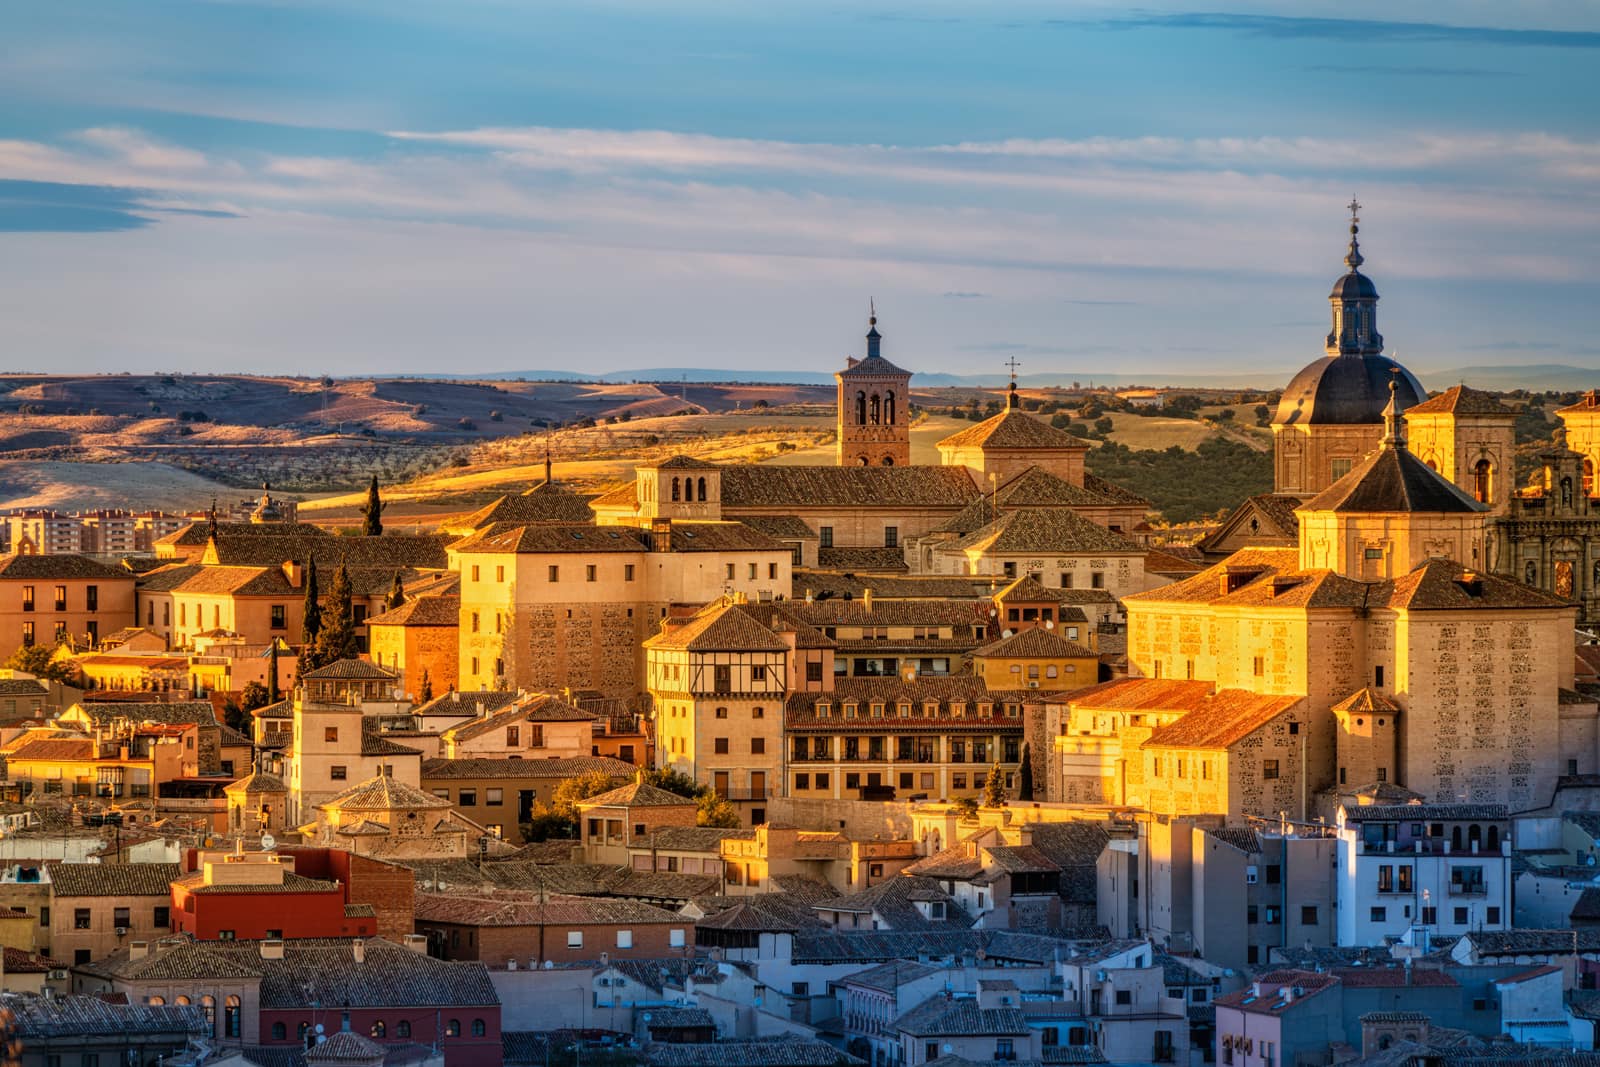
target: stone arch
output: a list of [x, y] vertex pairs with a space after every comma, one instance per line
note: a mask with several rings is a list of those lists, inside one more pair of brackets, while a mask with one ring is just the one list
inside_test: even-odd
[[672, 478], [671, 499], [674, 502], [679, 502], [681, 495], [681, 486], [679, 477]]
[[1492, 486], [1493, 465], [1488, 458], [1484, 457], [1479, 459], [1473, 468], [1473, 497], [1481, 503], [1490, 503], [1492, 499]]
[[858, 391], [856, 395], [856, 421], [857, 425], [866, 425], [867, 421], [867, 401], [865, 391]]
[[894, 466], [894, 459], [892, 455], [885, 455], [882, 459], [882, 465], [887, 466]]
[[894, 425], [896, 421], [896, 399], [893, 390], [889, 390], [886, 394], [885, 399], [885, 422], [890, 425]]
[[1488, 852], [1495, 853], [1499, 853], [1501, 849], [1500, 836], [1498, 827], [1492, 825], [1488, 828], [1485, 840], [1485, 847]]
[[872, 424], [876, 425], [881, 423], [882, 406], [879, 394], [873, 393], [870, 398], [870, 420]]
[[707, 482], [703, 475], [698, 478], [698, 502], [707, 502]]
[[867, 455], [863, 454], [857, 457], [857, 463], [861, 466], [870, 466], [870, 459]]

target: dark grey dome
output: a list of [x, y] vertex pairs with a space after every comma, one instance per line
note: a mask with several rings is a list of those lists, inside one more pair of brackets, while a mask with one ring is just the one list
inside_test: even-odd
[[1351, 270], [1337, 280], [1330, 294], [1330, 299], [1337, 300], [1378, 299], [1378, 294], [1374, 284], [1370, 278], [1356, 270]]
[[1392, 378], [1397, 381], [1396, 400], [1402, 409], [1421, 403], [1428, 396], [1415, 376], [1385, 355], [1340, 355], [1324, 357], [1308, 365], [1296, 375], [1285, 390], [1274, 421], [1278, 425], [1374, 424], [1383, 422], [1382, 414], [1389, 401], [1389, 384]]

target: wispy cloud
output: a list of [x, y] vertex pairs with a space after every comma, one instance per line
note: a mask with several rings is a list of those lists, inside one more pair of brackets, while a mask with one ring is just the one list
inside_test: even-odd
[[1312, 72], [1345, 74], [1368, 77], [1476, 78], [1521, 78], [1527, 76], [1522, 72], [1484, 68], [1382, 65], [1351, 65], [1319, 64], [1303, 68]]
[[1600, 32], [1569, 30], [1452, 25], [1444, 23], [1229, 13], [1147, 13], [1108, 20], [1103, 24], [1109, 28], [1157, 27], [1171, 29], [1219, 30], [1269, 38], [1325, 40], [1363, 46], [1375, 42], [1464, 44], [1548, 48], [1600, 48]]

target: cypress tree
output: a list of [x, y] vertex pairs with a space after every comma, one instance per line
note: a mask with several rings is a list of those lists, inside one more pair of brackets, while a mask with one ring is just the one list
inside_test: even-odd
[[278, 674], [279, 648], [278, 638], [274, 636], [271, 643], [269, 657], [267, 687], [269, 704], [275, 704], [280, 700]]
[[433, 699], [433, 688], [429, 671], [425, 668], [423, 672], [419, 697], [419, 703], [427, 703]]
[[987, 778], [983, 792], [983, 806], [987, 808], [1000, 808], [1006, 806], [1007, 796], [1004, 785], [1003, 773], [997, 761], [991, 769]]
[[378, 477], [375, 473], [371, 479], [366, 502], [362, 510], [364, 518], [363, 527], [363, 536], [380, 536], [382, 532], [381, 515], [384, 505], [380, 498]]
[[1018, 788], [1018, 799], [1024, 801], [1032, 801], [1034, 797], [1034, 790], [1033, 775], [1031, 763], [1031, 752], [1029, 743], [1025, 742], [1021, 748]]
[[317, 638], [315, 655], [316, 667], [325, 666], [341, 659], [355, 657], [358, 651], [358, 639], [355, 629], [353, 605], [353, 586], [346, 567], [342, 561], [335, 574], [323, 613], [322, 623]]
[[303, 604], [303, 644], [307, 646], [315, 644], [321, 625], [321, 605], [315, 560], [312, 556], [308, 561], [305, 571], [305, 588]]
[[385, 601], [385, 608], [392, 611], [404, 605], [405, 601], [404, 590], [400, 572], [396, 570], [392, 588]]

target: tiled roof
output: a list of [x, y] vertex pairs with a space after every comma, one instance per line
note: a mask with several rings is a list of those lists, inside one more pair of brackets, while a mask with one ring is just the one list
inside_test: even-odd
[[542, 902], [535, 894], [481, 896], [418, 892], [413, 906], [417, 921], [494, 927], [562, 925], [674, 924], [687, 927], [689, 921], [673, 912], [634, 900], [601, 897], [552, 895]]
[[1514, 580], [1469, 568], [1450, 560], [1434, 558], [1426, 561], [1408, 574], [1395, 580], [1387, 602], [1389, 607], [1402, 607], [1412, 610], [1453, 610], [1473, 608], [1561, 608], [1570, 606], [1570, 602]]
[[1413, 512], [1436, 513], [1471, 513], [1488, 511], [1488, 506], [1475, 500], [1403, 447], [1384, 446], [1375, 451], [1348, 473], [1301, 506], [1302, 512], [1380, 513]]
[[457, 542], [453, 547], [457, 553], [515, 553], [530, 554], [555, 553], [642, 552], [646, 550], [645, 532], [627, 527], [604, 527], [588, 524], [550, 523], [491, 529]]
[[328, 1063], [363, 1063], [381, 1059], [385, 1056], [388, 1048], [368, 1038], [348, 1030], [338, 1030], [304, 1052], [304, 1058], [308, 1064]]
[[1010, 512], [956, 541], [951, 548], [958, 550], [980, 550], [997, 554], [1038, 553], [1086, 553], [1143, 554], [1143, 548], [1127, 538], [1069, 509], [1054, 508], [1049, 509], [1029, 508]]
[[[902, 875], [889, 878], [875, 885], [857, 892], [818, 902], [812, 906], [819, 912], [846, 912], [877, 915], [892, 930], [964, 929], [972, 926], [973, 920], [953, 897], [942, 889], [933, 878]], [[945, 904], [945, 920], [927, 919], [916, 906], [916, 902], [936, 902]]]
[[874, 595], [870, 604], [863, 598], [850, 599], [832, 598], [807, 602], [802, 600], [778, 602], [759, 606], [814, 627], [870, 625], [909, 625], [969, 627], [987, 616], [979, 614], [980, 601], [976, 598], [953, 601], [933, 599], [899, 600], [883, 600]]
[[942, 969], [910, 960], [878, 964], [839, 979], [840, 984], [862, 986], [891, 993], [904, 985], [937, 972]]
[[553, 759], [477, 757], [424, 759], [421, 765], [421, 777], [423, 781], [438, 779], [515, 778], [570, 778], [597, 771], [615, 778], [632, 775], [637, 769], [635, 765], [609, 757], [584, 756]]
[[789, 510], [799, 507], [847, 506], [877, 508], [946, 508], [963, 506], [980, 494], [965, 468], [924, 466], [862, 467], [762, 465], [733, 465], [722, 470], [722, 499], [725, 514], [742, 508], [771, 507]]
[[520, 699], [523, 694], [512, 691], [451, 691], [419, 706], [413, 710], [413, 715], [420, 717], [438, 715], [457, 714], [465, 718], [495, 711]]
[[215, 547], [217, 566], [276, 567], [288, 561], [304, 562], [314, 558], [319, 568], [334, 568], [343, 563], [350, 570], [387, 570], [391, 581], [395, 568], [442, 569], [446, 567], [448, 536], [435, 534], [410, 535], [386, 534], [379, 537], [344, 537], [325, 534], [277, 537], [239, 536], [225, 530]]
[[1068, 640], [1052, 630], [1041, 627], [1034, 627], [974, 650], [973, 655], [979, 657], [1006, 658], [1093, 658], [1095, 653], [1081, 645]]
[[[922, 675], [910, 684], [898, 677], [838, 677], [832, 693], [795, 692], [786, 700], [785, 725], [789, 729], [821, 728], [837, 732], [937, 729], [948, 731], [979, 730], [986, 732], [1009, 729], [1021, 731], [1022, 719], [1005, 717], [1005, 696], [992, 694], [980, 679], [970, 675], [934, 676]], [[872, 718], [869, 711], [874, 703], [884, 705], [884, 718]], [[902, 701], [910, 705], [910, 718], [899, 719], [898, 708]], [[844, 707], [852, 703], [858, 706], [857, 718], [845, 718]], [[832, 708], [828, 717], [818, 717], [817, 705], [827, 703]], [[930, 702], [938, 707], [938, 715], [929, 718], [925, 708]], [[989, 715], [979, 715], [980, 703], [992, 704]], [[962, 717], [954, 717], [953, 708], [957, 704], [965, 706]]]
[[579, 802], [580, 807], [618, 806], [631, 808], [654, 807], [673, 807], [694, 806], [696, 801], [649, 784], [636, 781]]
[[1432, 804], [1360, 805], [1345, 808], [1345, 822], [1388, 821], [1483, 821], [1504, 820], [1508, 818], [1508, 807], [1503, 804]]
[[928, 600], [941, 601], [978, 599], [978, 585], [987, 586], [987, 579], [957, 576], [915, 575], [882, 575], [860, 576], [802, 569], [793, 571], [793, 602], [803, 602], [807, 590], [832, 602], [843, 602], [847, 595], [853, 599], [859, 599], [867, 588], [873, 589], [875, 603], [897, 600]]
[[715, 853], [720, 852], [720, 842], [730, 839], [753, 839], [756, 833], [752, 830], [691, 826], [662, 826], [652, 831], [649, 838], [649, 844], [652, 849], [671, 851], [697, 851]]
[[1000, 1035], [1025, 1035], [1030, 1032], [1021, 1011], [1017, 1007], [980, 1008], [976, 1000], [948, 1000], [943, 993], [938, 993], [895, 1020], [892, 1026], [895, 1030], [918, 1038], [948, 1036], [966, 1037]]
[[422, 627], [454, 627], [459, 626], [460, 596], [427, 596], [408, 600], [400, 607], [367, 618], [366, 623], [369, 627], [375, 625], [388, 625]]
[[1479, 956], [1537, 954], [1561, 954], [1600, 951], [1600, 928], [1580, 928], [1571, 929], [1518, 929], [1502, 931], [1469, 931], [1465, 936]]
[[705, 1043], [656, 1042], [645, 1047], [640, 1056], [647, 1067], [864, 1067], [864, 1061], [841, 1051], [821, 1040], [791, 1035], [771, 1038]]
[[5, 974], [47, 973], [52, 970], [65, 968], [65, 964], [37, 954], [9, 946], [4, 946], [3, 951], [4, 962], [3, 969]]
[[894, 574], [906, 574], [910, 569], [902, 549], [887, 547], [854, 547], [832, 546], [818, 549], [818, 568], [846, 572], [884, 572]]
[[784, 641], [739, 606], [729, 602], [715, 602], [682, 624], [667, 628], [646, 640], [645, 647], [655, 649], [682, 649], [692, 651], [752, 651], [785, 652], [789, 648]]
[[1442, 970], [1420, 966], [1409, 968], [1398, 965], [1334, 967], [1329, 971], [1348, 988], [1456, 987], [1459, 983], [1451, 976]]
[[111, 566], [80, 555], [36, 554], [0, 555], [0, 580], [35, 580], [42, 581], [76, 579], [95, 579], [109, 581], [135, 579], [133, 573], [123, 568]]
[[[1296, 970], [1273, 971], [1258, 977], [1257, 984], [1263, 987], [1263, 995], [1256, 996], [1252, 987], [1216, 998], [1216, 1004], [1252, 1013], [1278, 1015], [1299, 1005], [1302, 1001], [1338, 985], [1338, 979], [1329, 974]], [[1280, 995], [1280, 990], [1287, 988], [1299, 988], [1302, 992], [1288, 999]]]
[[282, 882], [206, 884], [204, 872], [198, 871], [181, 878], [175, 879], [172, 884], [186, 888], [193, 893], [206, 895], [335, 893], [341, 891], [339, 882], [314, 879], [288, 872], [284, 873]]
[[1403, 412], [1405, 416], [1420, 414], [1489, 415], [1515, 417], [1517, 412], [1502, 403], [1494, 394], [1462, 385], [1457, 385], [1429, 399], [1414, 405]]
[[[315, 525], [306, 523], [276, 523], [218, 522], [217, 529], [220, 537], [229, 539], [247, 537], [270, 538], [274, 540], [285, 540], [298, 537], [333, 537], [330, 533]], [[205, 546], [209, 537], [209, 524], [205, 521], [195, 521], [158, 539], [155, 544], [194, 547]]]
[[593, 521], [593, 512], [585, 498], [576, 494], [542, 484], [534, 489], [520, 494], [502, 496], [480, 509], [448, 524], [451, 529], [481, 529], [495, 524], [520, 525], [544, 522], [587, 523]]
[[1401, 709], [1392, 699], [1382, 692], [1371, 687], [1364, 687], [1334, 705], [1331, 710], [1337, 712], [1397, 713]]
[[1170, 724], [1155, 730], [1143, 744], [1147, 747], [1224, 748], [1243, 739], [1300, 703], [1303, 698], [1293, 695], [1256, 694], [1245, 690], [1225, 689], [1216, 692], [1197, 708]]
[[78, 863], [52, 862], [47, 865], [53, 897], [106, 896], [169, 896], [171, 882], [183, 875], [181, 865], [173, 863]]
[[1226, 844], [1246, 854], [1259, 854], [1263, 851], [1260, 839], [1254, 830], [1247, 828], [1218, 827], [1206, 831], [1207, 836]]
[[26, 697], [43, 696], [48, 694], [48, 686], [43, 682], [36, 679], [21, 678], [0, 679], [0, 696], [7, 697]]
[[86, 701], [72, 706], [82, 712], [96, 726], [106, 726], [121, 722], [138, 723], [151, 722], [169, 724], [197, 724], [212, 725], [218, 722], [215, 709], [209, 701], [151, 702], [102, 702]]
[[10, 1037], [52, 1048], [49, 1042], [65, 1038], [70, 1041], [93, 1037], [112, 1038], [127, 1034], [164, 1034], [199, 1037], [210, 1032], [204, 1013], [198, 1005], [179, 1005], [112, 1004], [97, 996], [43, 996], [9, 993], [0, 998], [0, 1004], [11, 1013]]
[[63, 738], [59, 739], [40, 738], [27, 740], [9, 753], [7, 758], [10, 763], [18, 764], [34, 761], [89, 761], [95, 758], [95, 741], [90, 738]]
[[780, 540], [816, 540], [820, 535], [796, 515], [752, 515], [739, 519], [743, 524], [767, 536]]
[[880, 355], [870, 355], [865, 358], [857, 361], [836, 372], [836, 376], [841, 378], [897, 376], [909, 378], [912, 373], [899, 367]]
[[399, 677], [396, 673], [371, 662], [355, 658], [345, 658], [308, 672], [302, 676], [305, 680], [375, 680], [394, 681]]
[[591, 722], [594, 717], [592, 713], [583, 711], [556, 694], [537, 692], [522, 695], [511, 705], [450, 727], [442, 735], [446, 740], [463, 741], [492, 733], [506, 726], [522, 723], [571, 722]]
[[346, 811], [388, 811], [414, 809], [425, 810], [439, 810], [451, 808], [449, 802], [413, 787], [389, 775], [378, 775], [348, 789], [320, 805], [322, 809]]
[[971, 427], [938, 441], [938, 448], [965, 448], [978, 447], [995, 450], [1023, 449], [1059, 451], [1063, 450], [1086, 451], [1090, 443], [1018, 409], [1009, 408]]
[[1216, 529], [1201, 540], [1198, 547], [1203, 551], [1207, 551], [1243, 526], [1247, 518], [1260, 515], [1272, 529], [1257, 531], [1263, 540], [1297, 539], [1299, 518], [1295, 510], [1304, 504], [1305, 498], [1286, 494], [1261, 494], [1249, 498], [1229, 512]]
[[653, 1031], [668, 1029], [692, 1028], [697, 1029], [715, 1028], [715, 1023], [709, 1011], [697, 1007], [651, 1006], [648, 1010], [648, 1028]]

